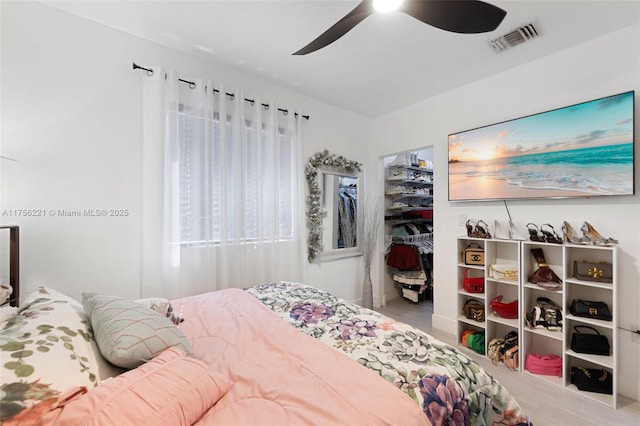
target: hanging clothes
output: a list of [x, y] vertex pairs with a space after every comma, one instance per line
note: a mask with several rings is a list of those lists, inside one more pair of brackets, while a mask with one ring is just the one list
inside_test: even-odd
[[387, 260], [387, 265], [394, 267], [400, 270], [416, 271], [422, 269], [421, 261], [418, 250], [415, 246], [403, 244], [392, 244]]
[[341, 248], [355, 247], [357, 243], [357, 187], [350, 185], [340, 185], [338, 195], [338, 247]]
[[393, 228], [390, 235], [385, 240], [388, 246], [387, 265], [396, 269], [393, 273], [393, 280], [402, 287], [402, 296], [417, 303], [425, 291], [433, 286], [432, 276], [433, 254], [433, 236], [432, 232], [419, 233], [423, 230], [432, 231], [432, 227], [419, 227], [414, 224], [405, 224]]

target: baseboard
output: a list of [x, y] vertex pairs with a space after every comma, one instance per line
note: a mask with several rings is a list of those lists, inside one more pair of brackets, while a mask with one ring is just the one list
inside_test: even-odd
[[[383, 298], [375, 296], [373, 298], [373, 304], [374, 308], [377, 308], [385, 306], [380, 301], [385, 299]], [[350, 300], [350, 302], [356, 304], [360, 306], [363, 306], [362, 302], [362, 298], [357, 298], [359, 299]]]
[[[384, 297], [380, 297], [374, 296], [373, 299], [373, 305], [374, 309], [377, 308], [384, 307], [386, 303], [387, 302], [382, 302], [384, 301]], [[362, 298], [354, 300], [351, 302], [354, 303], [360, 306], [363, 306], [362, 302]]]
[[457, 324], [456, 320], [452, 320], [449, 318], [438, 315], [434, 313], [432, 316], [432, 326], [433, 328], [449, 334], [456, 335], [457, 333]]
[[374, 296], [373, 301], [374, 307], [378, 308], [386, 305], [386, 301], [384, 295], [382, 297], [378, 296]]

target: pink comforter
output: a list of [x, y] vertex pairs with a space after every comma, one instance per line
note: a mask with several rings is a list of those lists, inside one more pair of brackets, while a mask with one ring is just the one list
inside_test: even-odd
[[231, 425], [269, 425], [424, 425], [429, 423], [425, 415], [411, 399], [373, 372], [340, 353], [293, 328], [251, 295], [239, 289], [229, 289], [173, 301], [176, 311], [180, 308], [186, 319], [179, 327], [191, 342], [197, 357], [205, 361], [212, 371], [226, 376], [232, 384], [231, 388], [202, 418], [200, 424]]

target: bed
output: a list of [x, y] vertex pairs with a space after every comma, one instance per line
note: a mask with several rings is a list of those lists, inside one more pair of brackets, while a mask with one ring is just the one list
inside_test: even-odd
[[137, 301], [85, 292], [81, 302], [45, 286], [29, 294], [17, 312], [0, 325], [0, 397], [0, 409], [3, 425], [24, 424], [114, 424], [322, 425], [441, 425], [528, 424], [524, 413], [508, 391], [465, 354], [416, 329], [307, 285], [285, 281], [243, 289], [230, 289], [168, 301], [156, 298]]

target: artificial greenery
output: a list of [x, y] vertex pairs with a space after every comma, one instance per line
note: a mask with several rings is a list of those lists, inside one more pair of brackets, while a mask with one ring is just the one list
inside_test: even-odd
[[307, 200], [307, 228], [309, 229], [308, 242], [308, 262], [313, 262], [322, 250], [322, 234], [323, 228], [322, 224], [323, 220], [326, 215], [326, 211], [322, 207], [321, 198], [322, 192], [317, 178], [320, 168], [332, 168], [339, 172], [347, 172], [351, 174], [361, 170], [362, 164], [328, 152], [328, 149], [311, 156], [306, 166], [306, 178], [309, 189], [309, 194]]

